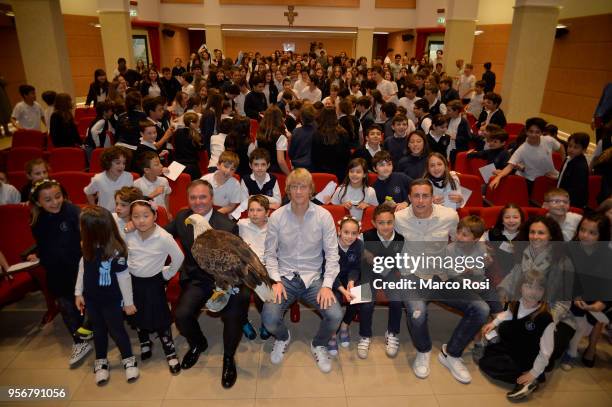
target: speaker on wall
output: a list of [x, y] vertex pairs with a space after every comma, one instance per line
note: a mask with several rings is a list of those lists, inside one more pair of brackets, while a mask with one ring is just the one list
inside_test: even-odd
[[166, 36], [171, 38], [172, 37], [175, 35], [175, 31], [170, 29], [164, 28], [166, 29], [162, 29], [162, 33]]
[[406, 34], [402, 35], [402, 41], [407, 42], [408, 42], [414, 39], [414, 35], [410, 34]]

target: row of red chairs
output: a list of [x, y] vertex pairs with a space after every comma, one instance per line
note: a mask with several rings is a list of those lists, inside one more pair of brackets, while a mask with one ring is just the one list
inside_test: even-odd
[[55, 171], [84, 171], [86, 168], [86, 155], [83, 149], [76, 147], [68, 147], [56, 148], [50, 151], [44, 151], [40, 148], [32, 147], [17, 147], [11, 149], [8, 153], [6, 163], [6, 170], [10, 172], [19, 171], [24, 171], [25, 166], [28, 161], [38, 158], [43, 158], [48, 162], [50, 167]]

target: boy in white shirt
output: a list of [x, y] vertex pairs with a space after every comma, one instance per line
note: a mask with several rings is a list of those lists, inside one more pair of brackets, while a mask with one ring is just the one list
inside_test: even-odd
[[47, 125], [44, 118], [44, 113], [42, 108], [38, 102], [36, 102], [36, 92], [34, 87], [30, 85], [19, 85], [19, 92], [23, 100], [16, 104], [11, 115], [11, 123], [18, 129], [24, 129], [41, 130], [41, 122]]
[[415, 84], [410, 83], [404, 88], [405, 95], [399, 99], [399, 106], [405, 107], [406, 111], [406, 115], [413, 123], [417, 123], [417, 119], [414, 113], [414, 103], [421, 98], [416, 95], [418, 88]]
[[320, 101], [322, 97], [322, 92], [317, 86], [318, 82], [317, 78], [313, 75], [307, 76], [306, 74], [307, 80], [307, 84], [299, 93], [299, 98], [302, 100], [308, 100], [313, 103]]
[[570, 207], [570, 200], [569, 193], [565, 190], [561, 188], [555, 188], [548, 191], [545, 195], [542, 207], [548, 209], [548, 216], [554, 219], [560, 225], [563, 235], [565, 241], [571, 241], [575, 235], [578, 225], [582, 219], [581, 215], [569, 211]]
[[241, 201], [241, 192], [240, 185], [237, 179], [233, 177], [235, 171], [239, 164], [239, 158], [236, 153], [229, 151], [225, 151], [220, 155], [217, 170], [213, 173], [208, 173], [200, 178], [207, 181], [213, 186], [213, 204], [218, 207], [218, 212], [223, 214], [230, 215]]
[[484, 104], [484, 89], [487, 83], [481, 80], [475, 83], [475, 92], [473, 93], [469, 103], [466, 109], [468, 113], [472, 115], [476, 118], [480, 117]]
[[472, 97], [475, 86], [476, 78], [472, 73], [473, 69], [473, 64], [465, 64], [463, 72], [459, 78], [457, 85], [457, 89], [459, 96], [463, 103], [465, 105], [469, 103]]
[[191, 79], [191, 74], [187, 72], [186, 72], [181, 75], [176, 77], [179, 82], [181, 86], [181, 91], [187, 94], [189, 98], [190, 97], [194, 95], [195, 95], [195, 89], [193, 85], [189, 82], [190, 77]]
[[144, 174], [134, 182], [134, 186], [139, 188], [143, 194], [154, 201], [157, 205], [165, 208], [170, 221], [171, 219], [169, 201], [169, 196], [172, 191], [167, 178], [161, 176], [163, 172], [164, 168], [161, 163], [159, 157], [155, 152], [148, 151], [143, 154], [141, 161]]

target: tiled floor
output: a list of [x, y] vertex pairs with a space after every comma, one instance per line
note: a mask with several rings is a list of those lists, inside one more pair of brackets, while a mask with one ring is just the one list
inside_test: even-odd
[[[66, 367], [71, 344], [59, 317], [40, 330], [38, 323], [43, 313], [41, 295], [32, 294], [20, 302], [4, 308], [0, 313], [0, 386], [66, 386], [69, 390], [69, 401], [38, 403], [46, 405], [80, 407], [134, 406], [179, 407], [203, 406], [228, 407], [314, 407], [322, 405], [337, 407], [396, 406], [416, 405], [420, 407], [439, 406], [461, 407], [509, 405], [504, 395], [509, 386], [491, 382], [479, 372], [468, 349], [463, 357], [474, 378], [470, 385], [460, 384], [432, 357], [431, 376], [426, 380], [416, 379], [410, 366], [415, 353], [404, 324], [402, 328], [400, 352], [395, 359], [386, 358], [383, 345], [383, 336], [386, 323], [386, 309], [376, 310], [374, 333], [375, 337], [368, 360], [361, 360], [355, 355], [355, 343], [347, 350], [342, 348], [330, 374], [319, 373], [309, 352], [308, 343], [318, 323], [318, 316], [304, 308], [300, 324], [288, 323], [294, 339], [282, 366], [274, 366], [269, 361], [272, 339], [263, 344], [259, 339], [251, 342], [243, 339], [237, 355], [238, 381], [232, 389], [226, 390], [220, 386], [222, 359], [221, 331], [222, 326], [220, 319], [204, 315], [199, 319], [211, 346], [195, 367], [174, 377], [168, 373], [159, 345], [155, 347], [152, 360], [140, 364], [141, 376], [135, 384], [126, 384], [119, 362], [119, 354], [113, 344], [110, 352], [111, 382], [102, 388], [95, 386], [92, 372], [93, 356], [89, 357], [83, 365], [72, 370]], [[612, 347], [604, 337], [599, 345], [597, 368], [576, 368], [569, 372], [556, 370], [542, 388], [536, 392], [528, 404], [540, 406], [596, 407], [612, 405]], [[448, 338], [457, 320], [457, 316], [430, 305], [434, 357], [444, 340]], [[188, 348], [183, 338], [178, 336], [176, 342], [181, 355]], [[250, 315], [255, 326], [260, 322], [257, 312], [253, 309]], [[352, 328], [353, 339], [357, 336], [356, 323]], [[0, 404], [22, 406], [30, 403]]]

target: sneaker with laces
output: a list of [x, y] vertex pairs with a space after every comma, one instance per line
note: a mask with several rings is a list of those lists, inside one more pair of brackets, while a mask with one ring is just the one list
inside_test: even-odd
[[347, 330], [342, 330], [341, 328], [338, 335], [340, 346], [344, 348], [348, 348], [350, 345], [350, 338], [349, 331]]
[[336, 337], [332, 337], [329, 341], [327, 347], [328, 352], [330, 356], [334, 356], [334, 357], [338, 355], [338, 343]]
[[285, 341], [276, 339], [273, 345], [273, 349], [271, 353], [271, 360], [272, 364], [279, 364], [283, 361], [285, 353], [287, 349], [290, 342], [291, 338], [290, 332], [288, 330], [288, 337]]
[[427, 352], [417, 352], [416, 357], [413, 363], [413, 371], [418, 378], [423, 379], [427, 378], [430, 373], [430, 363], [431, 351]]
[[523, 399], [527, 397], [534, 391], [538, 388], [538, 380], [533, 381], [525, 384], [517, 384], [512, 391], [508, 392], [506, 395], [508, 399], [514, 401]]
[[371, 338], [367, 337], [361, 337], [358, 343], [357, 347], [357, 351], [358, 357], [362, 359], [366, 359], [368, 357], [369, 349], [371, 341]]
[[392, 358], [396, 356], [398, 352], [399, 348], [399, 339], [397, 335], [392, 333], [388, 331], [386, 331], [385, 336], [385, 342], [386, 352], [387, 356]]
[[444, 344], [441, 351], [438, 356], [440, 363], [449, 369], [455, 379], [462, 383], [467, 384], [471, 382], [471, 376], [463, 361], [463, 359], [450, 356], [446, 352], [446, 344]]
[[319, 369], [324, 373], [329, 373], [332, 367], [330, 358], [326, 346], [314, 346], [311, 342], [311, 352], [314, 358]]
[[132, 383], [132, 382], [136, 381], [139, 376], [139, 370], [137, 366], [136, 357], [132, 356], [121, 361], [125, 370], [126, 379], [128, 383]]
[[94, 371], [96, 383], [99, 386], [105, 385], [109, 379], [109, 364], [108, 359], [96, 359], [94, 362]]
[[81, 361], [87, 354], [93, 350], [93, 347], [87, 342], [81, 342], [73, 344], [72, 349], [72, 353], [70, 357], [69, 362], [70, 367], [73, 367]]

